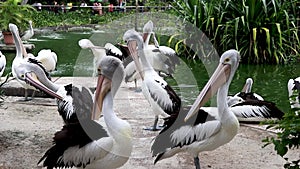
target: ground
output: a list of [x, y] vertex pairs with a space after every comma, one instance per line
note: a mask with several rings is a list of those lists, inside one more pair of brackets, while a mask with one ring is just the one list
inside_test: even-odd
[[[26, 102], [22, 101], [23, 97], [14, 97], [10, 96], [5, 98], [5, 102], [1, 105], [0, 112], [0, 169], [16, 169], [43, 168], [37, 165], [37, 163], [44, 153], [52, 144], [52, 139], [53, 135], [56, 131], [61, 129], [63, 122], [58, 114], [55, 100], [50, 98], [35, 98], [31, 101]], [[170, 158], [158, 162], [157, 164], [153, 165], [153, 159], [150, 152], [150, 142], [159, 132], [153, 132], [145, 131], [141, 128], [152, 124], [154, 118], [148, 105], [142, 94], [134, 91], [125, 84], [123, 84], [115, 99], [115, 110], [118, 116], [128, 121], [132, 127], [134, 138], [134, 148], [131, 156], [128, 162], [121, 168], [124, 169], [146, 169], [150, 168], [161, 169], [171, 168], [173, 169], [194, 168], [193, 159], [188, 153], [181, 153]], [[210, 168], [215, 169], [278, 169], [282, 167], [286, 161], [276, 154], [272, 145], [262, 148], [263, 144], [262, 139], [268, 136], [276, 136], [273, 132], [267, 131], [257, 125], [249, 125], [241, 124], [238, 134], [231, 142], [213, 151], [199, 153], [202, 169]], [[299, 151], [295, 150], [290, 150], [287, 157], [295, 158], [299, 159], [300, 155]]]

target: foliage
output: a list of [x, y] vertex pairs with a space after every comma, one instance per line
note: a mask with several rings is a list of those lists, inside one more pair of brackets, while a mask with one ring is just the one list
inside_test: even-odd
[[299, 16], [300, 14], [298, 9], [300, 5], [298, 1], [294, 0], [285, 1], [281, 0], [274, 0], [270, 1], [262, 0], [209, 0], [180, 0], [173, 3], [175, 12], [186, 21], [191, 23], [205, 33], [212, 42], [219, 53], [222, 53], [230, 48], [234, 48], [240, 51], [243, 62], [254, 63], [284, 63], [291, 57], [300, 57], [299, 24]]
[[36, 9], [29, 5], [19, 5], [21, 1], [22, 0], [7, 0], [3, 2], [0, 2], [0, 30], [7, 31], [9, 31], [9, 23], [13, 23], [17, 25], [18, 26], [20, 30], [24, 30], [26, 27], [27, 29], [28, 21], [32, 19], [28, 16]]
[[[289, 161], [289, 159], [284, 157], [290, 148], [291, 149], [296, 148], [297, 150], [300, 146], [300, 116], [299, 112], [300, 108], [294, 108], [289, 112], [285, 114], [283, 119], [278, 122], [278, 124], [277, 125], [274, 121], [270, 123], [269, 128], [272, 127], [281, 131], [277, 134], [277, 138], [272, 137], [270, 138], [268, 137], [262, 141], [266, 143], [264, 147], [270, 144], [274, 144], [276, 150], [278, 154], [286, 160], [286, 165], [285, 163], [284, 168], [292, 169], [296, 169], [300, 168], [300, 159], [297, 159], [293, 161]], [[295, 93], [292, 97], [299, 97], [299, 93], [293, 92]]]
[[76, 25], [99, 24], [102, 24], [110, 22], [115, 19], [122, 17], [122, 16], [126, 14], [121, 12], [105, 13], [105, 14], [100, 16], [98, 15], [93, 15], [91, 9], [82, 9], [74, 11], [63, 13], [55, 13], [51, 11], [41, 10], [43, 11], [36, 12], [32, 14], [33, 22], [35, 27], [46, 27], [57, 26]]

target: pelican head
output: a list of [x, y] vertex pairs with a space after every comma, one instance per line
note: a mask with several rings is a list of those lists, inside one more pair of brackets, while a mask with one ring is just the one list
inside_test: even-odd
[[251, 90], [253, 82], [252, 78], [248, 78], [247, 77], [246, 82], [242, 90], [242, 92], [249, 93], [251, 92]]
[[148, 36], [148, 35], [152, 33], [153, 35], [154, 31], [153, 33], [153, 26], [154, 28], [153, 23], [150, 19], [144, 26], [143, 29], [143, 40], [146, 41], [146, 40]]
[[106, 95], [110, 90], [113, 96], [116, 94], [118, 88], [123, 80], [124, 74], [124, 68], [122, 63], [118, 58], [111, 56], [107, 56], [100, 60], [100, 61], [98, 65], [98, 78], [95, 96], [95, 100], [94, 104], [92, 117], [93, 119], [94, 120], [99, 118], [101, 114], [100, 113], [102, 110], [103, 101]]
[[127, 31], [126, 31], [123, 36], [123, 40], [127, 43], [127, 46], [131, 56], [133, 59], [135, 63], [137, 71], [138, 71], [142, 79], [144, 79], [143, 72], [142, 73], [142, 68], [141, 64], [139, 60], [137, 48], [140, 51], [144, 50], [143, 49], [143, 40], [139, 33], [132, 29]]
[[[31, 85], [38, 89], [39, 89], [44, 92], [55, 98], [62, 100], [63, 98], [55, 93], [55, 92], [47, 87], [43, 84], [40, 82], [46, 79], [46, 75], [44, 75], [44, 72], [40, 66], [30, 63], [27, 62], [23, 63], [15, 68], [16, 75], [18, 79], [30, 84]], [[43, 78], [45, 79], [42, 79]]]
[[[207, 83], [202, 90], [194, 103], [186, 116], [184, 120], [186, 121], [192, 117], [192, 116], [198, 112], [199, 108], [203, 106], [219, 89], [221, 87], [226, 85], [228, 87], [239, 64], [240, 56], [239, 52], [235, 50], [227, 50], [229, 51], [224, 52], [221, 57], [219, 63], [219, 64], [215, 71]], [[227, 91], [228, 93], [228, 88]]]

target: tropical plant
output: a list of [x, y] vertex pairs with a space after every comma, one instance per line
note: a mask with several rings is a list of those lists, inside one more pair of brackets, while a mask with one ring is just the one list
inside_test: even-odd
[[[284, 168], [291, 169], [299, 169], [300, 167], [300, 158], [295, 160], [291, 161], [286, 157], [285, 156], [289, 149], [299, 149], [300, 145], [300, 116], [299, 112], [300, 108], [293, 107], [294, 102], [292, 100], [290, 103], [292, 108], [290, 112], [285, 113], [284, 118], [277, 123], [278, 122], [272, 122], [272, 121], [266, 124], [269, 124], [268, 128], [274, 128], [279, 130], [281, 132], [277, 133], [277, 138], [272, 137], [268, 137], [263, 140], [266, 144], [262, 147], [264, 147], [270, 144], [273, 144], [275, 149], [280, 156], [286, 160], [286, 164], [284, 164]], [[290, 99], [295, 99], [300, 96], [300, 91], [295, 90], [292, 96], [290, 96]]]
[[0, 30], [5, 31], [9, 31], [9, 23], [13, 23], [17, 25], [20, 30], [22, 30], [28, 27], [28, 21], [32, 19], [28, 16], [36, 9], [29, 5], [20, 5], [21, 0], [7, 0], [3, 2], [0, 2]]
[[300, 14], [298, 9], [300, 5], [298, 1], [294, 0], [287, 1], [279, 0], [265, 1], [267, 0], [213, 0], [209, 1], [205, 0], [180, 0], [173, 3], [174, 9], [177, 15], [181, 16], [184, 20], [191, 23], [205, 33], [212, 42], [219, 53], [222, 53], [230, 48], [234, 48], [240, 51], [243, 62], [252, 63], [283, 63], [288, 60], [288, 57], [300, 57], [299, 24], [299, 18]]

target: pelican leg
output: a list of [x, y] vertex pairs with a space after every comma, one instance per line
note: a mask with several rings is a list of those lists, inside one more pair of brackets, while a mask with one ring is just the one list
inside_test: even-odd
[[142, 91], [140, 87], [139, 89], [137, 86], [137, 79], [134, 80], [135, 86], [135, 92], [141, 92]]
[[157, 126], [158, 120], [158, 115], [155, 116], [154, 125], [149, 127], [144, 128], [144, 130], [153, 131], [157, 131], [161, 130], [161, 128]]
[[200, 161], [198, 156], [197, 156], [195, 157], [194, 158], [194, 162], [196, 169], [200, 169]]

